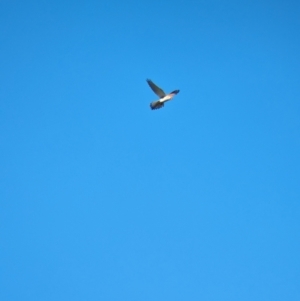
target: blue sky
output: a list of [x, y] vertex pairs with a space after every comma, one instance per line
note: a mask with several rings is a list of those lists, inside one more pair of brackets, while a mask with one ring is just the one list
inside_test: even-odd
[[[0, 81], [0, 154], [1, 300], [43, 301], [52, 300], [211, 300], [247, 300], [300, 301], [300, 118], [300, 37], [300, 1], [194, 1], [188, 0], [120, 1], [23, 1], [3, 0], [0, 4]], [[167, 92], [180, 88], [180, 93], [161, 110], [151, 111], [148, 104], [157, 98], [146, 84], [146, 78], [150, 78]]]

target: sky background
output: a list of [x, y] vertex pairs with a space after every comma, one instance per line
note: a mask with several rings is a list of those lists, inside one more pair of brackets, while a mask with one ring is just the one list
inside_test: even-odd
[[[4, 301], [119, 300], [249, 301], [271, 300], [300, 301], [300, 1], [211, 1], [173, 0], [25, 1], [1, 0], [0, 5], [0, 256], [0, 299]], [[180, 93], [161, 110], [151, 111], [148, 104], [157, 97], [146, 84], [146, 78], [150, 78], [167, 92], [180, 88]]]

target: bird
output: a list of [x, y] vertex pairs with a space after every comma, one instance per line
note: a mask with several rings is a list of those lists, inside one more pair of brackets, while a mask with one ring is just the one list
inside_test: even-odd
[[151, 102], [150, 104], [150, 108], [153, 110], [162, 108], [163, 106], [164, 108], [164, 103], [170, 100], [181, 91], [179, 90], [175, 90], [168, 94], [167, 94], [160, 88], [149, 79], [146, 80], [146, 81], [155, 94], [159, 96], [160, 98], [159, 100]]

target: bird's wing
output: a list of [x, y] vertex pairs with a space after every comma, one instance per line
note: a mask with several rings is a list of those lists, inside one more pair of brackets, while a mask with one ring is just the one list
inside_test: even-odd
[[147, 82], [148, 84], [154, 92], [156, 94], [161, 98], [165, 96], [166, 95], [164, 91], [153, 83], [151, 80], [147, 79]]

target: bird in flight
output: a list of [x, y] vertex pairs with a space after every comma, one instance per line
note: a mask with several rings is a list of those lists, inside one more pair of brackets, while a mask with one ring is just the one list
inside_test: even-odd
[[164, 103], [172, 99], [175, 95], [179, 93], [180, 90], [175, 90], [168, 94], [165, 93], [162, 89], [157, 86], [149, 79], [147, 79], [147, 82], [148, 84], [155, 94], [159, 96], [160, 98], [159, 100], [151, 102], [150, 104], [150, 108], [153, 110], [162, 108], [164, 105]]

